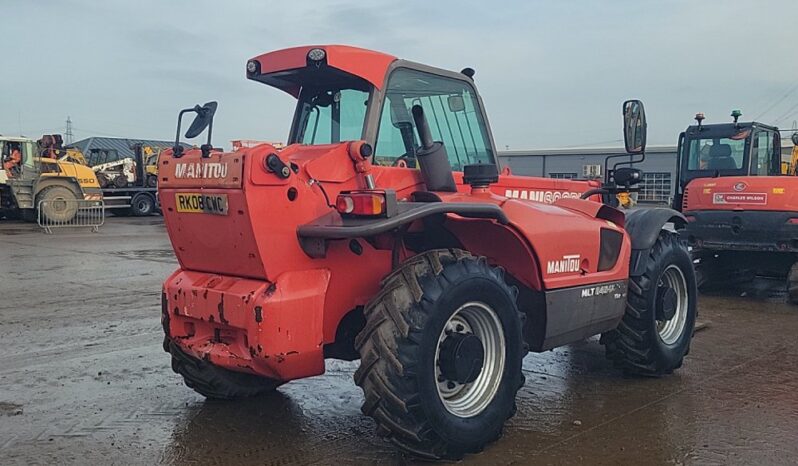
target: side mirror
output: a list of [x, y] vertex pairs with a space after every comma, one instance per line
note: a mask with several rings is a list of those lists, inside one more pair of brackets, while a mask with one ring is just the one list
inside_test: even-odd
[[202, 106], [196, 106], [194, 110], [196, 111], [196, 116], [186, 133], [184, 137], [191, 139], [196, 137], [204, 131], [211, 123], [218, 105], [215, 101], [206, 103]]
[[192, 112], [197, 113], [194, 120], [185, 134], [185, 137], [190, 139], [196, 137], [208, 127], [208, 132], [207, 143], [201, 146], [202, 154], [203, 159], [209, 157], [212, 148], [211, 141], [213, 120], [218, 104], [214, 101], [206, 103], [202, 106], [196, 105], [192, 108], [187, 108], [180, 111], [178, 117], [177, 127], [175, 141], [173, 148], [173, 157], [178, 158], [182, 157], [183, 153], [183, 147], [180, 143], [180, 138], [182, 119], [184, 114]]
[[642, 174], [641, 170], [635, 168], [627, 167], [623, 167], [613, 170], [613, 180], [616, 185], [620, 185], [628, 187], [639, 183], [642, 178]]
[[623, 104], [624, 139], [626, 152], [632, 154], [644, 153], [646, 142], [647, 125], [643, 103], [639, 100], [627, 100]]

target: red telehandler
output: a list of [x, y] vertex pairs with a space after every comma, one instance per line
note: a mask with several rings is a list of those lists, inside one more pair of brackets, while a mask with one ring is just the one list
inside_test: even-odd
[[[540, 352], [600, 334], [608, 357], [625, 373], [660, 377], [680, 367], [690, 345], [696, 314], [696, 284], [690, 254], [673, 229], [685, 224], [682, 214], [665, 208], [635, 210], [625, 214], [601, 202], [635, 186], [640, 170], [616, 165], [609, 182], [597, 183], [513, 176], [497, 168], [495, 147], [470, 68], [458, 73], [406, 61], [383, 53], [345, 46], [306, 46], [276, 51], [253, 58], [246, 64], [246, 77], [289, 93], [298, 99], [287, 146], [279, 151], [267, 143], [225, 154], [210, 144], [215, 102], [180, 111], [175, 148], [160, 154], [159, 191], [167, 228], [180, 266], [164, 283], [162, 320], [173, 369], [196, 391], [209, 398], [230, 399], [264, 394], [291, 380], [323, 374], [325, 357], [361, 361], [353, 379], [364, 392], [363, 412], [374, 419], [379, 433], [413, 456], [453, 460], [480, 450], [500, 437], [505, 421], [516, 412], [515, 395], [524, 382], [521, 364], [528, 351]], [[629, 153], [643, 154], [646, 125], [642, 102], [624, 103], [625, 139]], [[185, 137], [194, 139], [207, 129], [207, 143], [188, 151], [178, 145], [183, 115], [197, 113]]]

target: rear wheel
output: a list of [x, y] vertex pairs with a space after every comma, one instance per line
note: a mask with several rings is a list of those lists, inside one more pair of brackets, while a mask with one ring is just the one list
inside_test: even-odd
[[688, 353], [697, 314], [696, 300], [697, 290], [692, 260], [686, 247], [674, 233], [663, 230], [649, 253], [646, 269], [644, 275], [630, 278], [626, 312], [618, 328], [602, 335], [601, 341], [605, 346], [607, 357], [625, 372], [638, 375], [657, 376], [668, 374], [682, 365], [684, 356]]
[[146, 176], [146, 185], [149, 187], [157, 187], [157, 176], [151, 174]]
[[131, 201], [131, 206], [130, 210], [134, 216], [145, 216], [153, 214], [155, 210], [155, 202], [154, 198], [149, 195], [144, 193], [139, 194], [134, 196]]
[[379, 433], [409, 453], [430, 459], [460, 459], [465, 453], [477, 452], [500, 437], [505, 421], [515, 413], [515, 395], [524, 382], [520, 364], [527, 350], [521, 338], [522, 317], [516, 306], [516, 290], [505, 283], [502, 269], [489, 266], [484, 258], [476, 258], [461, 250], [434, 250], [410, 259], [383, 281], [381, 292], [365, 307], [366, 325], [354, 343], [361, 356], [361, 364], [355, 374], [355, 381], [363, 390], [365, 400], [361, 410], [376, 421]]
[[63, 186], [52, 186], [44, 189], [37, 195], [37, 205], [41, 210], [42, 217], [49, 223], [67, 223], [73, 220], [77, 214], [78, 208], [77, 202], [78, 197], [73, 191]]
[[282, 382], [267, 378], [245, 373], [230, 371], [194, 357], [187, 354], [174, 343], [169, 342], [167, 346], [172, 358], [172, 370], [182, 376], [186, 385], [198, 393], [210, 399], [230, 400], [251, 397], [274, 391]]

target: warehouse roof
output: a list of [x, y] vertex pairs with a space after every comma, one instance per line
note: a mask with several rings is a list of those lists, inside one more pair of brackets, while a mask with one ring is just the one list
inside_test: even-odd
[[[168, 141], [141, 139], [102, 137], [91, 137], [86, 139], [81, 140], [69, 145], [69, 147], [73, 147], [78, 149], [84, 154], [88, 155], [91, 149], [98, 149], [115, 150], [119, 153], [119, 158], [132, 157], [134, 155], [132, 147], [134, 144], [138, 143], [155, 148], [163, 149], [173, 147], [174, 141]], [[181, 142], [184, 147], [189, 148], [191, 146]]]

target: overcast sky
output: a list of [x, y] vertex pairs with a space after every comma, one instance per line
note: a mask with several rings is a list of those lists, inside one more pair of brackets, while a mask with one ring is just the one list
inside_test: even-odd
[[297, 45], [339, 43], [384, 51], [408, 59], [455, 70], [473, 66], [498, 148], [523, 149], [577, 146], [616, 146], [622, 143], [620, 104], [625, 98], [642, 98], [649, 118], [649, 144], [673, 144], [697, 111], [705, 112], [709, 121], [727, 121], [733, 107], [743, 110], [743, 120], [755, 118], [789, 128], [798, 117], [798, 27], [792, 22], [798, 15], [797, 0], [668, 0], [430, 1], [315, 0], [242, 2], [210, 0], [50, 1], [0, 0], [0, 134], [38, 137], [44, 133], [63, 132], [66, 115], [71, 116], [76, 139], [95, 136], [172, 139], [178, 109], [215, 99], [220, 105], [214, 125], [214, 144], [229, 147], [229, 139], [286, 140], [293, 104], [291, 96], [244, 78], [246, 59], [268, 51]]

